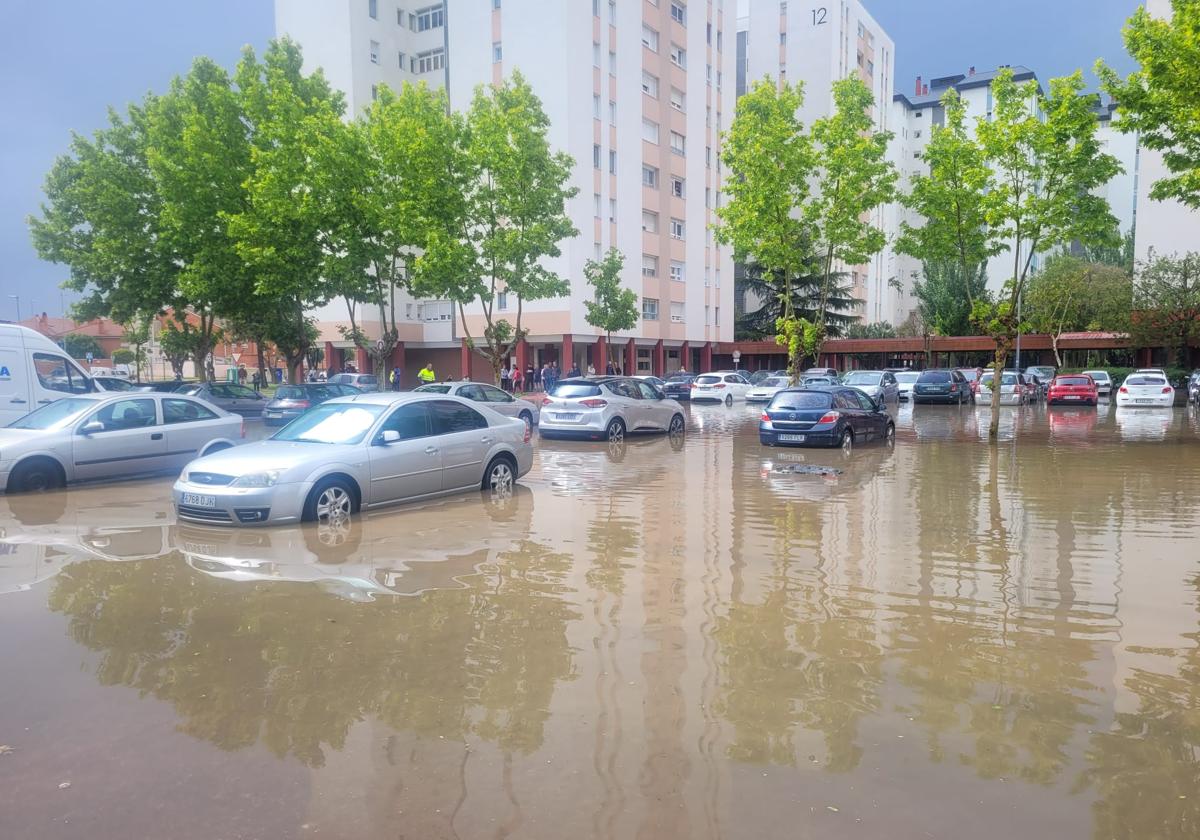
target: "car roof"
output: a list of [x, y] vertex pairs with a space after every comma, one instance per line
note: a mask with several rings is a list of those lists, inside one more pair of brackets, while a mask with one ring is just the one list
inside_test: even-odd
[[438, 399], [445, 399], [454, 395], [428, 392], [396, 392], [384, 391], [382, 392], [367, 392], [339, 397], [327, 402], [330, 403], [352, 403], [381, 405], [386, 406], [408, 402], [428, 401]]

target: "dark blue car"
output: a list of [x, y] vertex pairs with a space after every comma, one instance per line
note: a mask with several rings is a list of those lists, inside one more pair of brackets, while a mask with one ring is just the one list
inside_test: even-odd
[[785, 446], [840, 447], [848, 453], [854, 444], [873, 440], [894, 441], [895, 431], [894, 423], [886, 408], [856, 388], [833, 386], [834, 387], [793, 388], [778, 392], [764, 411], [760, 421], [759, 434], [761, 444], [769, 446]]

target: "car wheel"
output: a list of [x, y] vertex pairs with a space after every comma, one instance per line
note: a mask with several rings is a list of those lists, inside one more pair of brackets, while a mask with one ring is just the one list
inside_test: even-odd
[[733, 402], [733, 398], [731, 394], [727, 394], [727, 395], [724, 401], [726, 406], [728, 407], [732, 406]]
[[616, 442], [623, 441], [625, 436], [625, 425], [619, 418], [611, 420], [606, 429], [606, 438], [611, 442]]
[[843, 455], [850, 455], [853, 449], [854, 437], [852, 431], [847, 428], [843, 432], [838, 444], [842, 451]]
[[501, 454], [493, 459], [486, 470], [483, 481], [483, 489], [498, 495], [511, 494], [516, 477], [516, 473], [511, 459]]
[[684, 432], [685, 424], [683, 416], [679, 414], [675, 414], [672, 419], [669, 426], [668, 433], [672, 435], [682, 434]]
[[525, 425], [532, 429], [533, 427], [533, 415], [527, 411], [523, 411], [516, 416], [520, 417], [520, 418], [525, 421]]
[[60, 466], [47, 459], [41, 458], [22, 463], [15, 468], [9, 478], [8, 487], [8, 492], [23, 492], [28, 493], [43, 492], [63, 487], [65, 483], [65, 477]]
[[896, 431], [894, 423], [888, 423], [885, 429], [884, 437], [884, 441], [889, 447], [894, 446], [896, 437]]
[[303, 517], [305, 521], [314, 521], [324, 525], [337, 522], [357, 512], [357, 503], [353, 489], [345, 479], [333, 478], [319, 483], [310, 494], [306, 503]]
[[225, 443], [218, 443], [213, 445], [202, 453], [205, 456], [213, 454], [230, 448], [230, 445]]

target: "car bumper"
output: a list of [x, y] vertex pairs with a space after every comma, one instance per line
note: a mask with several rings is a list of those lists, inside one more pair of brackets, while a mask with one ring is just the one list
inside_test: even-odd
[[[273, 411], [263, 410], [262, 419], [266, 425], [273, 426], [280, 426], [285, 425], [305, 413], [305, 410], [291, 409]], [[270, 416], [277, 413], [279, 417]]]
[[1075, 404], [1094, 405], [1098, 397], [1098, 393], [1096, 396], [1084, 395], [1059, 395], [1048, 395], [1047, 402], [1051, 404], [1070, 405]]
[[[1024, 401], [1021, 395], [1012, 392], [1008, 393], [1002, 392], [1000, 396], [1000, 404], [1003, 406], [1016, 406], [1021, 405]], [[982, 392], [976, 395], [977, 402], [985, 406], [991, 404], [992, 396], [991, 392]]]
[[[798, 431], [783, 431], [760, 428], [759, 432], [760, 444], [772, 446], [809, 447], [831, 447], [836, 445], [835, 430], [831, 428], [825, 429]], [[793, 437], [793, 439], [781, 439], [780, 435]], [[798, 440], [794, 438], [802, 436], [804, 440]]]
[[[180, 479], [172, 487], [172, 498], [177, 517], [189, 523], [224, 526], [251, 526], [300, 522], [302, 518], [304, 505], [312, 485], [308, 483], [288, 483], [266, 488], [244, 488], [218, 487], [193, 483]], [[188, 495], [211, 498], [215, 502], [212, 506], [189, 503], [184, 498]]]
[[667, 398], [674, 399], [678, 401], [683, 400], [691, 400], [691, 394], [690, 389], [685, 391], [672, 391], [664, 390], [663, 393]]
[[576, 421], [561, 421], [553, 419], [548, 413], [543, 412], [538, 422], [538, 430], [540, 435], [547, 438], [557, 437], [598, 438], [606, 434], [608, 422], [612, 419], [600, 412], [590, 412]]
[[[914, 392], [912, 397], [914, 402], [921, 403], [953, 403], [958, 402], [965, 396], [957, 393], [953, 394], [918, 394]], [[969, 399], [969, 394], [964, 395]]]
[[1172, 407], [1174, 404], [1174, 394], [1157, 397], [1133, 397], [1122, 395], [1118, 395], [1116, 403], [1118, 407], [1144, 407], [1148, 408], [1159, 407]]
[[704, 401], [723, 402], [728, 397], [732, 394], [727, 391], [710, 391], [692, 390], [691, 397], [691, 401]]

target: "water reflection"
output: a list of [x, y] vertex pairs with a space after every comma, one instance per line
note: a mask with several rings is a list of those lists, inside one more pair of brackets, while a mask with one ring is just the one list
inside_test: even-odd
[[[348, 836], [708, 837], [854, 834], [946, 835], [968, 818], [979, 835], [1193, 838], [1200, 817], [1200, 565], [1200, 456], [1196, 413], [1006, 407], [1001, 446], [986, 446], [986, 407], [894, 407], [899, 440], [853, 451], [764, 449], [757, 444], [755, 410], [695, 405], [685, 437], [632, 438], [621, 444], [539, 441], [535, 469], [510, 498], [473, 496], [365, 516], [337, 526], [243, 531], [177, 526], [158, 481], [0, 502], [0, 604], [47, 606], [85, 659], [51, 658], [19, 683], [0, 681], [0, 732], [20, 732], [39, 721], [13, 715], [19, 693], [52, 694], [47, 675], [83, 671], [107, 692], [123, 686], [170, 709], [182, 733], [217, 748], [219, 767], [237, 767], [258, 749], [311, 773], [308, 814], [271, 814], [256, 832], [275, 837], [310, 829]], [[49, 649], [50, 622], [5, 635], [0, 611], [0, 668], [25, 646]], [[0, 771], [50, 784], [52, 769], [30, 767], [20, 751], [0, 758]], [[0, 836], [42, 836], [13, 809], [0, 808]], [[95, 700], [82, 692], [58, 713], [87, 715]], [[118, 814], [96, 836], [136, 835]], [[73, 752], [71, 762], [103, 766], [105, 751]], [[153, 794], [158, 779], [134, 770], [133, 782]]]

